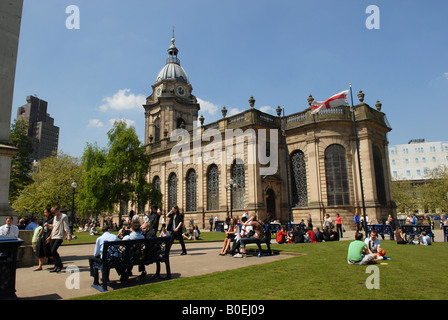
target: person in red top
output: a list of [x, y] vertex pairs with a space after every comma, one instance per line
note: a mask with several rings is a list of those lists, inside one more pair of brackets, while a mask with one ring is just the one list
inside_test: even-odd
[[308, 227], [307, 229], [307, 233], [306, 233], [309, 238], [310, 238], [310, 242], [313, 243], [318, 243], [317, 238], [315, 233], [312, 229]]
[[343, 232], [342, 223], [342, 219], [339, 214], [340, 213], [337, 213], [336, 218], [336, 230], [339, 234], [340, 238], [343, 238]]
[[276, 240], [278, 244], [282, 244], [286, 242], [287, 232], [286, 233], [286, 228], [287, 227], [283, 226], [281, 231], [277, 232], [276, 239]]

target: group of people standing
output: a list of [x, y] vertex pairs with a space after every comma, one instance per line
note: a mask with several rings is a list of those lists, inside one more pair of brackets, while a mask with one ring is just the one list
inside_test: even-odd
[[33, 271], [38, 271], [43, 270], [45, 259], [48, 259], [48, 263], [54, 263], [54, 267], [49, 270], [50, 272], [55, 273], [61, 272], [63, 265], [62, 260], [58, 252], [58, 250], [64, 239], [71, 240], [71, 231], [68, 222], [68, 216], [60, 212], [59, 206], [53, 206], [55, 207], [44, 209], [44, 218], [38, 232], [36, 244], [36, 254], [38, 258], [38, 267]]

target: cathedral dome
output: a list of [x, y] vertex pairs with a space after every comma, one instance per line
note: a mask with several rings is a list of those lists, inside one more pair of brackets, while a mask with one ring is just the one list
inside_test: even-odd
[[189, 82], [187, 75], [185, 71], [180, 65], [177, 58], [173, 58], [177, 60], [177, 63], [172, 61], [174, 59], [172, 58], [168, 58], [166, 64], [159, 73], [157, 77], [156, 76], [155, 84], [159, 83], [164, 80], [175, 80], [186, 83], [188, 84]]
[[157, 84], [164, 80], [175, 80], [189, 84], [188, 76], [185, 71], [180, 65], [180, 61], [177, 57], [178, 50], [174, 44], [175, 41], [173, 36], [172, 41], [172, 45], [169, 47], [168, 52], [169, 56], [166, 61], [166, 65], [162, 69], [157, 76], [154, 84]]

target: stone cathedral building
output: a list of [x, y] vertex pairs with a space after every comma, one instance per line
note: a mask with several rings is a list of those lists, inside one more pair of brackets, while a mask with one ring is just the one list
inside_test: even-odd
[[[353, 228], [353, 216], [355, 212], [363, 213], [359, 168], [355, 141], [353, 115], [350, 107], [340, 107], [321, 111], [313, 116], [310, 106], [313, 99], [311, 94], [300, 113], [285, 115], [281, 107], [277, 108], [278, 117], [257, 110], [254, 97], [250, 97], [247, 109], [237, 115], [227, 116], [226, 108], [222, 108], [222, 118], [216, 122], [205, 124], [186, 72], [182, 67], [178, 58], [178, 51], [173, 37], [165, 65], [158, 74], [152, 86], [153, 91], [145, 102], [145, 142], [151, 154], [150, 180], [163, 194], [161, 209], [167, 213], [175, 203], [184, 212], [186, 221], [192, 218], [202, 227], [208, 226], [208, 218], [218, 215], [222, 221], [229, 215], [241, 217], [245, 211], [256, 212], [262, 220], [268, 215], [284, 223], [290, 220], [298, 222], [310, 214], [315, 226], [320, 226], [326, 213], [334, 218], [336, 213], [340, 213], [347, 229]], [[356, 124], [359, 142], [365, 206], [370, 220], [386, 219], [389, 214], [395, 215], [395, 207], [392, 197], [387, 134], [391, 129], [378, 101], [375, 110], [364, 102], [364, 95], [361, 91], [358, 95], [360, 103], [355, 106]], [[173, 162], [173, 152], [181, 161]], [[266, 170], [272, 163], [275, 170]], [[171, 135], [179, 131], [182, 137]]]

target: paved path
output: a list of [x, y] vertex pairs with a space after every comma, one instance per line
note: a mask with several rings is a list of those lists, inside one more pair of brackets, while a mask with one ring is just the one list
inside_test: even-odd
[[[86, 245], [65, 245], [60, 247], [59, 251], [65, 267], [72, 265], [77, 267], [79, 271], [79, 289], [73, 289], [67, 288], [66, 282], [71, 279], [72, 274], [62, 272], [57, 274], [51, 273], [46, 269], [53, 266], [45, 265], [42, 271], [33, 272], [34, 267], [16, 269], [16, 294], [19, 299], [47, 300], [66, 299], [92, 295], [100, 292], [90, 286], [94, 280], [90, 276], [88, 258], [94, 251], [94, 243]], [[289, 254], [281, 254], [260, 257], [250, 256], [244, 259], [239, 259], [228, 256], [219, 256], [222, 246], [222, 242], [186, 242], [188, 255], [180, 256], [180, 245], [176, 243], [171, 250], [170, 261], [172, 276], [173, 280], [188, 277], [270, 262], [290, 258]], [[120, 283], [118, 274], [113, 269], [110, 274], [110, 290], [149, 283], [162, 280], [155, 280], [148, 276], [143, 280], [133, 276], [126, 284]], [[347, 231], [341, 240], [348, 241], [354, 239], [354, 231]], [[437, 242], [443, 242], [443, 231], [436, 229], [434, 233]], [[149, 276], [155, 272], [155, 265], [145, 267]], [[162, 263], [161, 274], [165, 274], [165, 267]], [[138, 268], [134, 267], [134, 274], [138, 275]], [[68, 281], [69, 287], [75, 283]]]
[[[47, 300], [66, 299], [92, 295], [100, 292], [91, 287], [93, 279], [90, 275], [88, 257], [93, 253], [94, 244], [86, 245], [65, 245], [60, 247], [59, 251], [65, 267], [76, 266], [79, 270], [79, 289], [70, 289], [74, 283], [74, 273], [67, 273], [65, 268], [61, 273], [50, 273], [47, 269], [53, 266], [45, 265], [42, 271], [33, 271], [35, 267], [17, 269], [16, 278], [16, 294], [19, 299]], [[170, 265], [173, 280], [188, 277], [205, 274], [275, 261], [292, 257], [291, 255], [281, 254], [260, 257], [252, 256], [237, 259], [230, 256], [219, 256], [222, 246], [222, 242], [186, 242], [188, 254], [181, 256], [180, 244], [175, 243], [170, 254]], [[123, 284], [119, 281], [119, 277], [114, 269], [110, 273], [109, 291], [130, 286], [134, 286], [163, 280], [151, 279], [150, 275], [155, 272], [155, 265], [146, 266], [148, 276], [144, 279], [138, 279], [138, 268], [134, 267], [133, 271], [135, 276], [130, 278], [128, 282]], [[165, 275], [165, 265], [161, 263], [161, 276]], [[68, 289], [66, 283], [68, 281]]]

